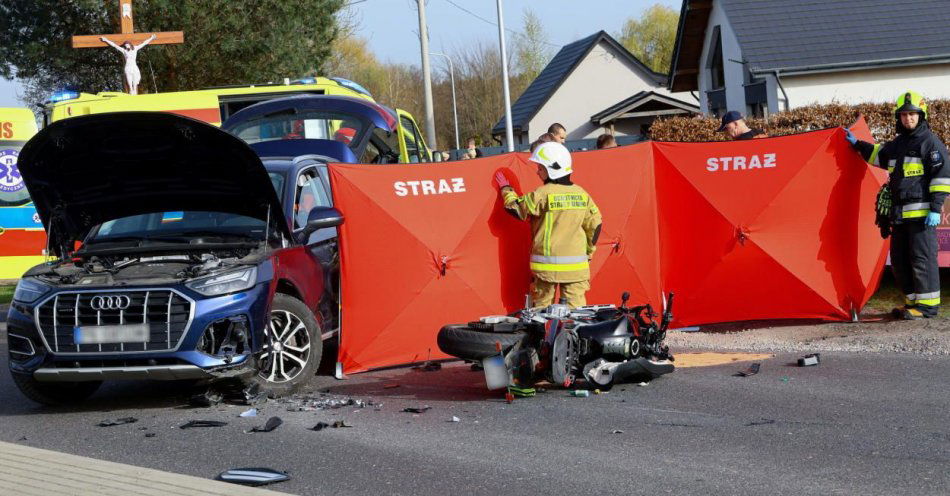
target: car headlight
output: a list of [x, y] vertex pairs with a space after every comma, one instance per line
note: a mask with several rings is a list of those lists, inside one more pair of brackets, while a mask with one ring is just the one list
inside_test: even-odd
[[25, 278], [20, 280], [14, 292], [13, 299], [20, 302], [29, 304], [34, 302], [47, 293], [50, 289], [50, 287], [43, 284], [34, 279]]
[[193, 280], [187, 283], [186, 286], [206, 296], [214, 296], [246, 290], [254, 286], [257, 280], [257, 271], [256, 267], [251, 267], [238, 270], [226, 272]]

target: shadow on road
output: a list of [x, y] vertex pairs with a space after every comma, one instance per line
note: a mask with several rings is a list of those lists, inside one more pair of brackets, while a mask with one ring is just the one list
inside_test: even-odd
[[461, 362], [448, 362], [442, 364], [441, 370], [427, 372], [419, 369], [407, 368], [390, 369], [354, 375], [345, 380], [328, 383], [320, 391], [338, 395], [355, 396], [363, 395], [384, 398], [397, 398], [438, 401], [483, 401], [496, 397], [503, 400], [503, 392], [486, 390], [483, 372], [479, 371], [472, 371], [469, 365]]

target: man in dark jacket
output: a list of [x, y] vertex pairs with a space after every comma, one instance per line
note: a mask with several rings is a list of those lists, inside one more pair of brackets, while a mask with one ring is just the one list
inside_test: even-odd
[[920, 94], [909, 91], [899, 97], [894, 110], [898, 135], [893, 141], [875, 145], [857, 139], [846, 129], [846, 140], [872, 165], [887, 169], [889, 173], [890, 219], [892, 227], [891, 264], [895, 277], [905, 296], [905, 306], [894, 311], [906, 320], [936, 317], [940, 303], [940, 289], [936, 227], [940, 223], [943, 203], [950, 191], [950, 165], [946, 165], [948, 154], [947, 148], [932, 132], [927, 121], [927, 105]]
[[741, 113], [737, 111], [728, 111], [722, 118], [721, 125], [718, 129], [719, 132], [724, 132], [733, 140], [746, 140], [769, 137], [762, 129], [752, 129], [748, 127]]

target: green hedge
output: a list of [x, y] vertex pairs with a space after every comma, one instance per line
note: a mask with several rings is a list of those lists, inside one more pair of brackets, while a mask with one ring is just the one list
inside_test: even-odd
[[[891, 140], [895, 134], [895, 122], [893, 114], [894, 103], [866, 103], [857, 105], [829, 104], [806, 106], [775, 114], [766, 121], [762, 119], [746, 119], [750, 127], [763, 129], [771, 136], [783, 135], [852, 124], [860, 114], [864, 115], [876, 140], [880, 142]], [[659, 141], [722, 141], [727, 139], [725, 135], [716, 131], [720, 123], [719, 119], [702, 118], [672, 117], [659, 119], [651, 126], [651, 139]], [[928, 101], [929, 122], [936, 135], [946, 144], [950, 138], [950, 100]]]

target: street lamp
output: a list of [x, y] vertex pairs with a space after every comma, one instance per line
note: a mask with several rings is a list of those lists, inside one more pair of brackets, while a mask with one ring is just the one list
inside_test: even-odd
[[505, 107], [506, 137], [508, 153], [514, 150], [510, 95], [508, 78], [507, 55], [505, 40], [502, 0], [496, 0], [498, 22], [499, 42], [501, 55], [501, 59], [503, 83], [503, 91]]
[[420, 38], [424, 92], [425, 110], [425, 123], [427, 144], [432, 149], [437, 149], [436, 138], [431, 81], [431, 75], [429, 65], [428, 37], [426, 17], [425, 16], [425, 0], [417, 0], [419, 20]]
[[429, 54], [443, 57], [447, 60], [449, 65], [452, 94], [453, 115], [454, 119], [456, 150], [460, 149], [459, 132], [456, 99], [456, 92], [454, 74], [454, 66], [450, 57], [445, 54], [437, 52], [431, 52]]

